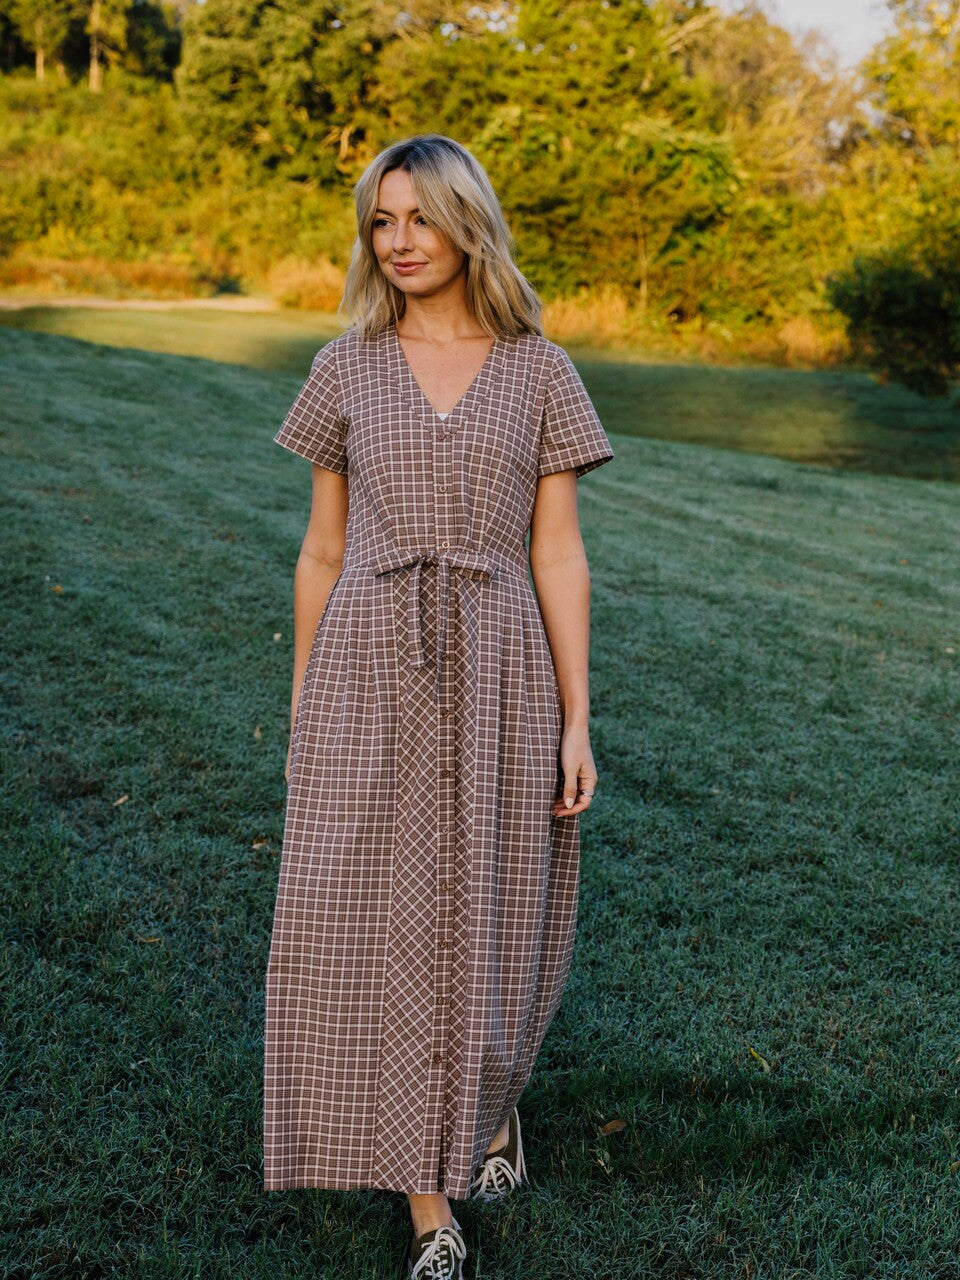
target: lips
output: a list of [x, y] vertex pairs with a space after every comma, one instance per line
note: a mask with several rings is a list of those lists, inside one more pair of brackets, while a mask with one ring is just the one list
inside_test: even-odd
[[426, 265], [424, 262], [405, 262], [395, 262], [392, 264], [396, 270], [402, 273], [408, 273]]

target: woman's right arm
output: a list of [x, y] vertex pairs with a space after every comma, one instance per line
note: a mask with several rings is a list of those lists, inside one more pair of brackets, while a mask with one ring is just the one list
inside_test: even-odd
[[324, 610], [331, 590], [341, 571], [345, 546], [348, 500], [347, 476], [313, 463], [311, 514], [294, 573], [294, 665], [291, 707], [291, 729], [284, 775], [289, 783], [290, 764], [297, 707], [314, 634]]

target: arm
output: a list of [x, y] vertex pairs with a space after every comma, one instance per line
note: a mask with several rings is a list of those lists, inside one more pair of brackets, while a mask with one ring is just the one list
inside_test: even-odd
[[591, 798], [580, 791], [594, 792], [597, 776], [589, 741], [588, 723], [589, 715], [588, 660], [589, 654], [589, 570], [579, 528], [577, 505], [577, 474], [572, 468], [540, 477], [538, 482], [531, 525], [529, 556], [534, 585], [554, 663], [563, 711], [563, 731], [560, 749], [560, 760], [564, 776], [563, 796], [554, 802], [553, 814], [565, 817], [586, 810]]
[[313, 463], [312, 468], [312, 501], [310, 517], [294, 573], [294, 665], [291, 707], [291, 730], [285, 773], [288, 781], [297, 707], [314, 634], [333, 586], [341, 571], [345, 545], [348, 498], [347, 476]]

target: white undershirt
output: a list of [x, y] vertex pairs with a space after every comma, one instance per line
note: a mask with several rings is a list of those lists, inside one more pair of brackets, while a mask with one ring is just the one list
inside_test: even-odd
[[448, 412], [441, 413], [437, 412], [437, 417], [438, 415], [441, 419], [445, 419], [448, 415], [450, 411], [446, 411]]

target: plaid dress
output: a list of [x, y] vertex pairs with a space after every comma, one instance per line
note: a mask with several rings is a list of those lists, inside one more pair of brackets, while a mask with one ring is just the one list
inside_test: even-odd
[[575, 933], [579, 867], [579, 817], [553, 818], [562, 719], [556, 674], [529, 572], [526, 546], [538, 476], [573, 468], [581, 475], [613, 457], [610, 443], [572, 363], [563, 349], [537, 335], [497, 339], [470, 388], [445, 419], [436, 414], [418, 386], [392, 326], [370, 341], [349, 330], [322, 349], [274, 440], [285, 448], [349, 478], [345, 559], [313, 638], [295, 719], [281, 864], [266, 979], [264, 1078], [264, 1187], [377, 1188], [464, 1198], [483, 1153], [523, 1091], [567, 979]]

